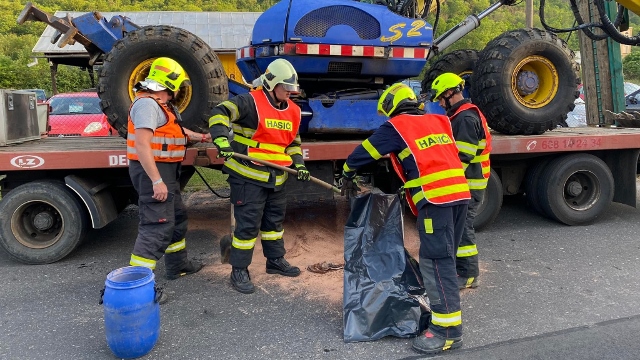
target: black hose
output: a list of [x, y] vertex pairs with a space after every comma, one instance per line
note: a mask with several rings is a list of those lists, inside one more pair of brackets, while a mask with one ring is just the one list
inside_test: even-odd
[[225, 198], [230, 198], [230, 196], [223, 196], [219, 194], [208, 184], [206, 180], [196, 167], [194, 167], [195, 172], [198, 174], [204, 183], [212, 193], [221, 198], [227, 199]]
[[562, 33], [571, 32], [577, 30], [582, 30], [586, 36], [593, 40], [597, 41], [602, 40], [609, 37], [606, 35], [597, 35], [592, 32], [589, 28], [596, 27], [601, 27], [601, 24], [591, 23], [586, 24], [583, 19], [576, 4], [575, 0], [571, 0], [571, 8], [574, 14], [575, 19], [579, 25], [571, 28], [561, 29], [556, 28], [552, 27], [546, 23], [544, 12], [546, 0], [540, 0], [539, 16], [541, 23], [546, 30], [555, 33]]
[[[600, 15], [600, 19], [602, 22], [603, 30], [614, 40], [622, 44], [629, 45], [636, 45], [640, 44], [640, 36], [630, 37], [621, 34], [617, 29], [615, 24], [611, 22], [607, 14], [604, 4], [604, 0], [593, 0], [596, 6]], [[620, 15], [622, 12], [619, 6], [618, 11], [618, 15], [616, 20], [621, 17]]]

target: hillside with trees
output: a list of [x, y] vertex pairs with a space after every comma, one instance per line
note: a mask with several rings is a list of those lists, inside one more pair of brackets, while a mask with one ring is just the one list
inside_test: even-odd
[[[32, 49], [46, 26], [42, 23], [30, 22], [20, 26], [15, 22], [24, 5], [24, 1], [8, 0], [0, 0], [0, 70], [3, 75], [0, 79], [0, 88], [41, 88], [51, 92], [51, 86], [49, 66], [44, 59], [39, 59], [36, 65], [27, 66], [33, 59]], [[41, 0], [33, 3], [39, 8], [50, 13], [58, 11], [99, 11], [104, 12], [151, 11], [263, 11], [275, 3], [275, 0], [171, 0], [114, 0], [109, 2], [90, 0]], [[505, 31], [525, 27], [524, 1], [519, 4], [512, 7], [504, 7], [482, 20], [481, 26], [452, 46], [447, 51], [458, 49], [481, 49], [486, 43], [499, 34]], [[465, 18], [468, 14], [477, 13], [485, 9], [491, 2], [487, 0], [447, 0], [442, 3], [441, 15], [436, 34], [438, 36]], [[77, 91], [91, 86], [86, 70], [67, 66], [60, 66], [58, 72], [58, 88], [59, 92]], [[567, 28], [573, 26], [574, 19], [568, 2], [564, 0], [547, 0], [545, 15], [550, 26], [558, 28]], [[578, 50], [578, 40], [575, 33], [561, 35], [573, 50]], [[640, 29], [640, 21], [637, 16], [631, 16], [631, 26]], [[537, 12], [534, 18], [536, 27], [541, 27]], [[433, 24], [434, 16], [430, 15], [427, 20]], [[536, 6], [540, 1], [534, 1]]]

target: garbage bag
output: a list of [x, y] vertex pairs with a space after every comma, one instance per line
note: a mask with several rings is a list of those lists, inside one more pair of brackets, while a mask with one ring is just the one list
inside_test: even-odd
[[343, 338], [345, 342], [370, 341], [379, 339], [386, 336], [392, 336], [404, 338], [418, 335], [426, 326], [428, 322], [426, 310], [421, 309], [419, 301], [411, 295], [423, 296], [425, 291], [417, 262], [411, 258], [404, 248], [402, 206], [398, 196], [376, 192], [371, 192], [357, 196], [351, 203], [351, 212], [344, 230], [344, 276], [343, 319], [344, 331]]

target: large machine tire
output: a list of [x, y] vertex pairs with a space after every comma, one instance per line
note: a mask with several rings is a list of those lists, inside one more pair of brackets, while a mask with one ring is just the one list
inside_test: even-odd
[[0, 244], [14, 259], [27, 264], [43, 264], [55, 262], [65, 257], [79, 245], [85, 236], [90, 226], [87, 211], [77, 196], [61, 182], [53, 181], [39, 180], [22, 185], [10, 191], [0, 202]]
[[474, 219], [474, 228], [476, 231], [480, 231], [492, 223], [498, 215], [501, 209], [503, 201], [503, 185], [497, 173], [492, 168], [491, 171], [484, 197], [478, 208], [476, 216]]
[[118, 41], [106, 56], [99, 76], [98, 93], [101, 99], [101, 105], [110, 123], [122, 137], [126, 137], [127, 131], [128, 111], [134, 97], [133, 86], [147, 77], [152, 61], [159, 57], [169, 57], [181, 64], [191, 82], [191, 86], [185, 88], [178, 92], [175, 103], [181, 114], [184, 127], [197, 132], [204, 133], [208, 131], [208, 112], [212, 107], [228, 98], [227, 78], [220, 60], [213, 50], [202, 40], [186, 30], [170, 26], [161, 25], [143, 27], [127, 34], [123, 39]]
[[540, 205], [546, 214], [551, 218], [568, 225], [578, 225], [590, 223], [605, 211], [611, 203], [614, 195], [614, 180], [611, 172], [606, 163], [599, 158], [590, 154], [579, 153], [562, 156], [551, 161], [546, 167], [540, 179], [541, 185], [539, 196]]
[[540, 134], [555, 128], [566, 119], [567, 115], [574, 107], [574, 101], [579, 95], [577, 88], [579, 81], [579, 66], [574, 59], [574, 55], [565, 42], [552, 33], [538, 29], [520, 29], [507, 32], [493, 39], [480, 53], [476, 68], [471, 77], [471, 92], [474, 96], [474, 103], [483, 111], [491, 128], [502, 133], [513, 135]]
[[426, 93], [431, 87], [433, 80], [440, 75], [447, 72], [451, 72], [457, 74], [465, 80], [470, 80], [470, 77], [476, 65], [478, 57], [478, 51], [470, 49], [466, 49], [464, 50], [456, 50], [445, 54], [439, 57], [428, 70], [422, 82], [422, 92]]

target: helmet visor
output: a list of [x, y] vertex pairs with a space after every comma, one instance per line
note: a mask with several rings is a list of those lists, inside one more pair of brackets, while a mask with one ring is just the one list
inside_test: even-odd
[[283, 86], [282, 87], [283, 89], [288, 92], [294, 93], [298, 93], [300, 92], [300, 88], [297, 84], [295, 85], [293, 84], [281, 83], [277, 85]]

